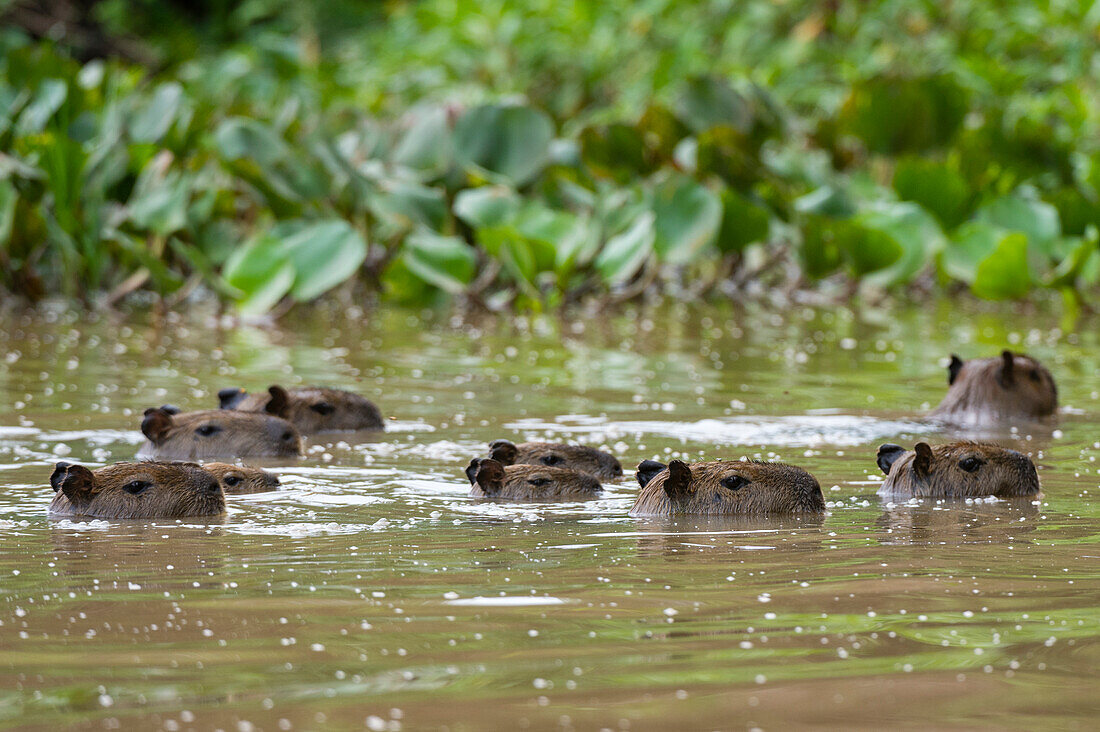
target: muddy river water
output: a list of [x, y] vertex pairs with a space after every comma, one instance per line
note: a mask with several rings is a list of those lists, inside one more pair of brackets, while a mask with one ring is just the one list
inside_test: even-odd
[[[89, 316], [55, 308], [0, 316], [0, 728], [186, 729], [788, 729], [794, 727], [1087, 729], [1097, 725], [1100, 698], [1100, 318], [1065, 322], [1046, 310], [964, 309], [945, 303], [891, 312], [799, 309], [783, 313], [675, 307], [568, 322], [549, 317], [463, 321], [411, 311], [293, 313], [277, 325], [235, 326], [202, 311], [184, 318]], [[384, 435], [312, 439], [302, 461], [268, 465], [283, 478], [279, 492], [229, 498], [229, 515], [216, 520], [90, 521], [47, 519], [52, 465], [61, 459], [93, 466], [134, 457], [142, 409], [168, 402], [189, 409], [214, 407], [221, 387], [273, 384], [317, 383], [356, 390], [377, 401], [391, 422]], [[1058, 379], [1062, 409], [1056, 428], [991, 436], [1034, 456], [1045, 493], [1039, 501], [886, 504], [877, 497], [876, 445], [949, 438], [918, 418], [945, 393], [947, 356], [995, 356], [1005, 345], [1041, 358]], [[817, 475], [830, 505], [825, 518], [710, 521], [630, 519], [634, 464], [675, 456], [690, 460], [749, 456], [793, 462]], [[546, 505], [482, 504], [468, 498], [463, 467], [499, 437], [578, 440], [616, 452], [629, 475], [596, 502]]]

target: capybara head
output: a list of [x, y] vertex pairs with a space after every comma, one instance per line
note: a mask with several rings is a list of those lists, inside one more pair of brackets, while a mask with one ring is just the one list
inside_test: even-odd
[[160, 459], [201, 460], [223, 457], [269, 456], [274, 457], [295, 457], [301, 455], [301, 438], [295, 427], [288, 421], [267, 414], [218, 410], [209, 410], [172, 414], [161, 408], [145, 410], [141, 430], [149, 440], [139, 453], [143, 457]]
[[877, 464], [887, 477], [878, 492], [880, 496], [905, 498], [916, 497], [1012, 497], [1039, 494], [1040, 485], [1036, 469], [1030, 458], [1024, 454], [994, 445], [964, 441], [932, 447], [923, 442], [917, 443], [913, 451], [907, 451], [899, 445], [888, 443], [878, 447]]
[[220, 485], [213, 475], [192, 463], [156, 462], [118, 463], [92, 471], [81, 465], [58, 462], [49, 482], [56, 494], [49, 508], [51, 514], [61, 516], [80, 515], [99, 518], [165, 518], [219, 515], [225, 512], [225, 499]]
[[622, 477], [623, 473], [621, 465], [613, 455], [591, 447], [561, 443], [527, 442], [516, 445], [509, 441], [501, 439], [490, 443], [490, 458], [506, 465], [525, 464], [564, 468], [584, 472], [594, 476], [603, 481], [613, 481]]
[[506, 466], [494, 459], [474, 458], [465, 471], [472, 487], [469, 496], [516, 501], [576, 501], [598, 497], [602, 491], [599, 481], [590, 474], [564, 468], [524, 464]]
[[273, 384], [266, 393], [251, 394], [240, 388], [221, 389], [218, 393], [221, 409], [251, 412], [263, 412], [289, 420], [305, 435], [334, 431], [381, 430], [385, 427], [380, 410], [374, 403], [359, 395], [349, 391], [320, 387], [307, 387], [287, 389]]
[[1051, 374], [1043, 365], [1031, 357], [1006, 350], [997, 358], [975, 359], [964, 361], [953, 353], [948, 369], [949, 391], [931, 415], [948, 421], [981, 423], [985, 421], [1001, 421], [1014, 419], [1039, 419], [1053, 415], [1057, 408], [1057, 389]]
[[803, 469], [785, 464], [746, 460], [696, 463], [691, 465], [674, 459], [667, 466], [655, 461], [645, 461], [638, 466], [637, 476], [641, 489], [630, 516], [717, 515], [770, 515], [800, 513], [821, 513], [825, 511], [825, 502], [817, 480]]
[[241, 466], [224, 463], [213, 462], [204, 464], [203, 468], [215, 476], [223, 490], [227, 494], [242, 494], [255, 493], [276, 490], [280, 485], [279, 477], [260, 469], [248, 466]]

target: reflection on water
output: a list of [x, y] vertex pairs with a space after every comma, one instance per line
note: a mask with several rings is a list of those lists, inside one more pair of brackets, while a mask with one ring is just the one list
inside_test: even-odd
[[[0, 325], [0, 619], [0, 725], [25, 727], [297, 729], [322, 727], [648, 729], [818, 726], [1087, 728], [1095, 720], [1100, 644], [1100, 442], [1100, 342], [1095, 320], [1064, 333], [1045, 314], [982, 310], [962, 315], [946, 305], [893, 314], [797, 311], [784, 315], [672, 308], [572, 324], [546, 318], [459, 323], [391, 310], [357, 322], [326, 311], [299, 314], [279, 327], [220, 328], [216, 318], [95, 320], [57, 310], [5, 315]], [[274, 382], [324, 384], [362, 392], [392, 417], [383, 435], [319, 435], [299, 462], [258, 462], [282, 477], [278, 492], [229, 497], [229, 515], [212, 521], [48, 520], [48, 473], [58, 459], [95, 465], [134, 457], [142, 409], [169, 401], [187, 409], [212, 407], [224, 385], [261, 389]], [[758, 457], [801, 464], [819, 477], [830, 509], [824, 518], [637, 519], [626, 516], [637, 490], [631, 476], [585, 503], [523, 505], [472, 501], [463, 468], [491, 439], [579, 439], [615, 452], [628, 470], [641, 459]], [[955, 437], [920, 417], [945, 391], [942, 357], [994, 354], [1007, 344], [1042, 358], [1056, 375], [1065, 409], [1057, 425], [988, 435], [1036, 458], [1045, 493], [1038, 501], [885, 503], [874, 495], [882, 477], [873, 460], [877, 444]]]

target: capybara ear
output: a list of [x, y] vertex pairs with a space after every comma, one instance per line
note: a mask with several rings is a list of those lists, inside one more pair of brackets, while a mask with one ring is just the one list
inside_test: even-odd
[[503, 465], [513, 465], [518, 455], [518, 448], [510, 441], [501, 439], [490, 443], [490, 458], [499, 462]]
[[283, 387], [276, 385], [271, 385], [268, 390], [270, 398], [265, 407], [265, 412], [274, 416], [284, 417], [289, 404], [289, 395]]
[[94, 476], [92, 472], [84, 466], [62, 462], [58, 462], [50, 480], [51, 486], [55, 492], [61, 491], [75, 504], [86, 502], [97, 490]]
[[160, 411], [161, 410], [170, 415], [175, 415], [179, 414], [182, 410], [178, 406], [170, 404], [165, 404], [160, 407]]
[[686, 463], [678, 460], [671, 460], [667, 468], [669, 474], [663, 486], [666, 493], [670, 499], [677, 500], [687, 498], [692, 490], [691, 484], [692, 480], [690, 469]]
[[640, 487], [644, 488], [656, 475], [666, 469], [666, 465], [654, 460], [644, 460], [636, 467], [636, 477]]
[[949, 375], [949, 386], [953, 384], [957, 378], [964, 364], [963, 360], [955, 354], [952, 354], [950, 363], [948, 367]]
[[145, 410], [141, 430], [149, 440], [155, 444], [162, 440], [171, 427], [173, 422], [171, 414], [162, 408], [151, 408]]
[[1014, 384], [1014, 356], [1012, 352], [1008, 350], [1004, 350], [1001, 355], [1002, 359], [1002, 364], [998, 372], [997, 378], [1001, 386], [1008, 388]]
[[933, 458], [932, 449], [927, 443], [920, 442], [915, 445], [915, 456], [913, 464], [914, 472], [918, 475], [927, 475], [930, 471]]
[[487, 495], [496, 495], [503, 487], [505, 476], [504, 466], [498, 460], [479, 458], [472, 461], [466, 472], [472, 483], [476, 482]]
[[877, 454], [877, 465], [885, 475], [889, 475], [892, 466], [906, 451], [903, 447], [892, 443], [886, 443], [879, 446]]
[[246, 398], [247, 393], [244, 388], [237, 387], [235, 388], [224, 388], [218, 391], [219, 409], [233, 409]]

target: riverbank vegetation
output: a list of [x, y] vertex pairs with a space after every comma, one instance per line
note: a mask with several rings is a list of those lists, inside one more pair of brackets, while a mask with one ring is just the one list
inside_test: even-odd
[[95, 302], [151, 291], [173, 302], [206, 291], [254, 315], [341, 289], [394, 302], [424, 305], [459, 296], [495, 309], [549, 309], [593, 298], [627, 299], [657, 292], [681, 297], [850, 296], [861, 293], [966, 290], [984, 299], [1022, 299], [1038, 288], [1058, 292], [1074, 305], [1095, 300], [1100, 271], [1100, 14], [1091, 3], [1057, 0], [1037, 4], [869, 2], [593, 2], [428, 0], [380, 4], [259, 2], [200, 4], [98, 2], [74, 21], [61, 0], [40, 5], [57, 16], [44, 23], [23, 4], [0, 1], [0, 289], [31, 300], [58, 293]]

